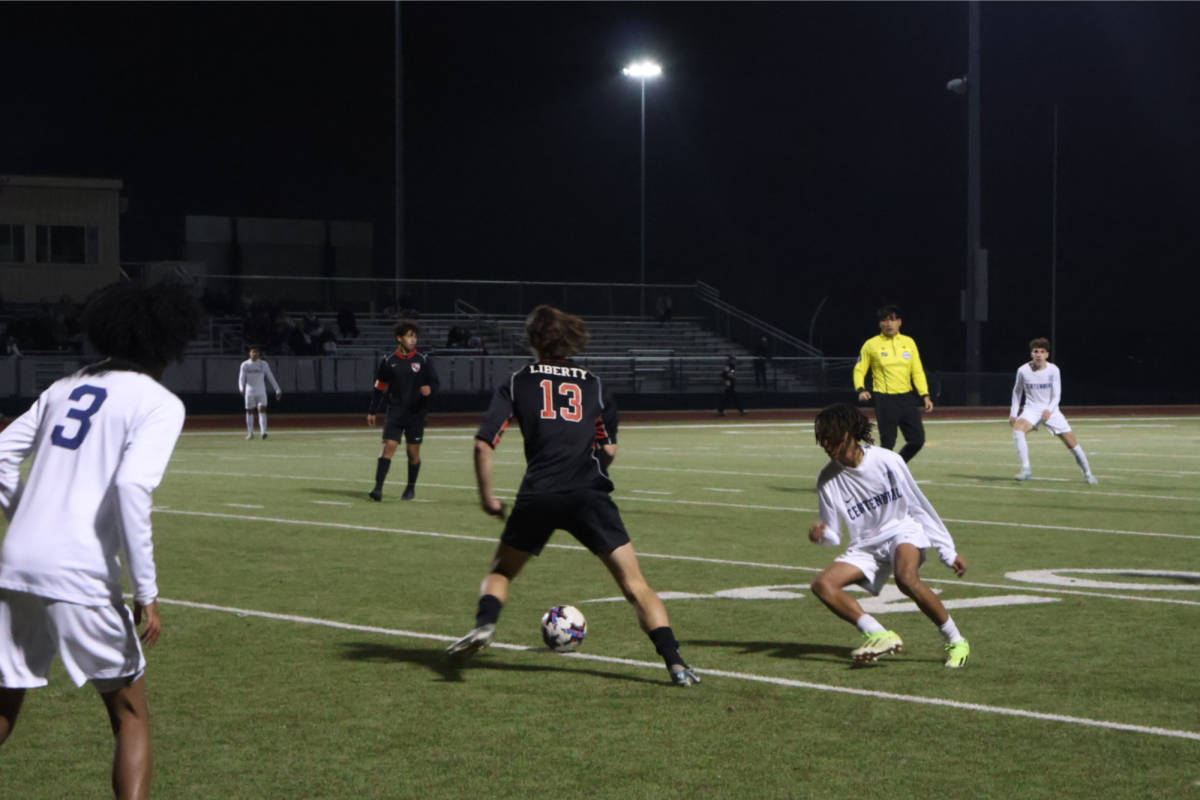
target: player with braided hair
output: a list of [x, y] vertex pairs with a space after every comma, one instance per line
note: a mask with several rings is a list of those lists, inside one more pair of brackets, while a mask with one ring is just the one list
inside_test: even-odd
[[809, 530], [810, 542], [828, 545], [840, 545], [840, 522], [845, 521], [850, 541], [848, 548], [814, 580], [811, 590], [837, 616], [857, 626], [865, 638], [862, 645], [850, 653], [856, 663], [868, 663], [890, 653], [902, 652], [903, 642], [895, 632], [885, 629], [845, 589], [855, 583], [877, 597], [894, 571], [897, 586], [937, 626], [946, 640], [946, 668], [964, 667], [971, 649], [937, 595], [920, 580], [919, 571], [929, 547], [936, 547], [943, 562], [961, 577], [968, 567], [955, 548], [953, 538], [915, 482], [902, 456], [873, 444], [872, 424], [860, 410], [848, 404], [837, 404], [824, 409], [815, 420], [815, 440], [832, 459], [817, 478], [820, 518]]
[[[148, 289], [131, 283], [108, 287], [92, 300], [81, 318], [84, 334], [106, 359], [52, 385], [0, 435], [0, 508], [11, 521], [0, 552], [0, 745], [10, 736], [28, 689], [45, 686], [56, 652], [76, 686], [90, 680], [104, 702], [116, 740], [111, 781], [117, 798], [143, 798], [149, 795], [152, 755], [142, 645], [152, 647], [159, 638], [158, 592], [150, 519], [152, 493], [161, 480], [184, 422], [183, 402], [157, 382], [168, 363], [179, 359], [199, 326], [199, 306], [184, 286], [159, 284]], [[122, 598], [122, 561], [135, 599], [132, 615]], [[33, 457], [27, 481], [21, 480], [20, 465]]]

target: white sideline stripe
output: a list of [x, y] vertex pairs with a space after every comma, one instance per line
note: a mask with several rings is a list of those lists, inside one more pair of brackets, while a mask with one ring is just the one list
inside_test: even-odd
[[[960, 488], [985, 489], [1000, 491], [1047, 492], [1059, 494], [1077, 494], [1095, 496], [1099, 494], [1106, 497], [1121, 497], [1139, 499], [1174, 500], [1194, 502], [1200, 500], [1200, 496], [1170, 496], [1112, 492], [1107, 490], [1089, 490], [1042, 489], [1026, 486], [986, 486], [973, 484], [944, 483], [936, 480], [933, 485]], [[1082, 476], [1078, 479], [1082, 481]]]
[[716, 487], [701, 487], [701, 491], [723, 492], [728, 493], [742, 493], [745, 491], [741, 489], [720, 488]]
[[[1140, 422], [1165, 422], [1172, 423], [1197, 421], [1200, 417], [1189, 416], [1165, 417], [1140, 417], [1117, 417], [1073, 418], [1075, 422], [1111, 423], [1124, 419], [1134, 419]], [[379, 436], [379, 428], [290, 429], [282, 428], [288, 436], [296, 435], [349, 434], [363, 435], [368, 434]], [[710, 428], [714, 427], [714, 422], [698, 424], [645, 423], [621, 425], [621, 430], [660, 430]], [[999, 418], [952, 420], [926, 419], [922, 422], [926, 425], [996, 424], [1007, 421]], [[738, 428], [812, 428], [813, 422], [786, 422], [740, 423]], [[195, 437], [236, 435], [240, 432], [234, 429], [232, 420], [229, 430], [209, 431], [186, 431], [181, 436]], [[455, 430], [454, 428], [427, 428], [428, 432], [441, 432]], [[473, 433], [464, 435], [473, 438]], [[457, 436], [449, 438], [463, 438]]]
[[335, 506], [350, 506], [355, 505], [349, 502], [331, 501], [323, 501], [315, 500], [310, 502], [314, 504], [326, 505]]
[[[891, 700], [1069, 724], [1152, 735], [1200, 741], [1200, 733], [1194, 732], [1103, 721], [1064, 715], [1052, 714], [949, 700], [828, 685], [789, 679], [720, 670], [695, 669], [698, 674], [788, 687], [830, 692], [877, 699]], [[455, 642], [457, 637], [352, 624], [314, 618], [160, 598], [159, 602], [166, 604], [225, 613], [328, 627], [337, 629], [435, 641]], [[562, 656], [572, 659], [662, 670], [662, 664], [583, 653], [569, 653]], [[542, 649], [494, 642], [490, 647], [514, 651], [535, 652]]]
[[[264, 509], [266, 506], [258, 505], [244, 504], [230, 503], [226, 503], [225, 506], [230, 507], [238, 508], [257, 509]], [[155, 510], [160, 510], [156, 508]]]
[[[1200, 540], [1200, 535], [1175, 534], [1109, 529], [1104, 529], [1064, 526], [1056, 526], [983, 520], [958, 519], [943, 517], [944, 521], [959, 524], [986, 525], [1039, 530], [1054, 530], [1183, 539], [1188, 540]], [[803, 513], [818, 513], [817, 509], [747, 504], [724, 503], [712, 501], [696, 501], [673, 499], [664, 499], [626, 495], [619, 495], [615, 498], [623, 502], [629, 501], [718, 507], [725, 508], [762, 510]], [[361, 479], [280, 475], [267, 475], [203, 471], [171, 470], [172, 474], [208, 475], [228, 477], [260, 478], [270, 478], [286, 480], [302, 480], [363, 483]], [[471, 486], [425, 483], [427, 487], [477, 492], [477, 487]], [[499, 499], [511, 499], [511, 494], [498, 493]], [[1057, 490], [1035, 490], [1040, 491], [1061, 491]], [[1080, 492], [1087, 495], [1095, 493]]]
[[[155, 512], [177, 515], [229, 519], [247, 522], [261, 522], [398, 534], [493, 543], [497, 541], [496, 537], [484, 537], [373, 526], [228, 514], [209, 512], [174, 510], [163, 507], [153, 507]], [[939, 579], [926, 579], [925, 583], [942, 583], [980, 588], [995, 588], [1009, 591], [1016, 590], [1055, 594], [1068, 594], [1081, 596], [1187, 605], [1200, 605], [1200, 601], [1193, 601], [1154, 597], [1129, 596], [1078, 590], [1059, 589], [1027, 584], [1016, 584], [1012, 585], [977, 583], [959, 580]], [[668, 560], [793, 571], [820, 572], [823, 568], [762, 562], [744, 561], [705, 557], [639, 552], [639, 558]], [[545, 547], [553, 549], [587, 552], [583, 546], [549, 543]]]

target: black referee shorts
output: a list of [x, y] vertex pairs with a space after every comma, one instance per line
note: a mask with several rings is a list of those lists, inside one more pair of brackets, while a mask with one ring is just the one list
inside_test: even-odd
[[564, 529], [595, 555], [605, 555], [631, 541], [615, 504], [607, 492], [593, 489], [577, 489], [571, 491], [519, 496], [508, 519], [501, 541], [519, 551], [539, 555], [555, 530]]

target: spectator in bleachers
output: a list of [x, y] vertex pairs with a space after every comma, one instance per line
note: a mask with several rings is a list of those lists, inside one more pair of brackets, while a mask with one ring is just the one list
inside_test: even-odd
[[725, 416], [725, 407], [730, 406], [736, 407], [740, 415], [744, 416], [746, 412], [736, 392], [736, 372], [737, 358], [731, 354], [727, 360], [726, 366], [721, 373], [720, 379], [723, 387], [723, 393], [718, 403], [717, 416]]
[[673, 301], [671, 295], [667, 294], [660, 295], [656, 303], [657, 317], [661, 327], [665, 326], [671, 322], [673, 314]]
[[755, 385], [756, 388], [767, 388], [768, 384], [767, 377], [767, 364], [771, 360], [769, 339], [762, 337], [754, 350], [753, 366]]
[[338, 332], [342, 339], [353, 339], [361, 335], [353, 312], [349, 307], [344, 307], [338, 311], [337, 320]]
[[479, 332], [469, 331], [469, 336], [466, 343], [466, 346], [471, 349], [478, 351], [480, 354], [487, 355], [487, 351], [485, 341]]

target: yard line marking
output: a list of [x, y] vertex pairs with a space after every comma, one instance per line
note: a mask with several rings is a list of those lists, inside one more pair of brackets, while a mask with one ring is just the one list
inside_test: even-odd
[[[152, 511], [169, 514], [236, 520], [246, 522], [261, 522], [373, 532], [495, 543], [496, 538], [351, 524], [228, 514], [212, 512], [188, 511], [154, 507]], [[1101, 598], [1200, 606], [1200, 601], [1177, 600], [1164, 598], [1129, 596], [1079, 590], [1061, 589], [1018, 583], [1009, 585], [970, 582], [959, 579], [927, 579], [926, 583], [944, 583], [952, 585], [1055, 594], [1068, 594]], [[765, 562], [743, 561], [708, 557], [638, 552], [640, 558], [772, 569], [797, 572], [821, 572], [825, 567], [811, 567]], [[580, 545], [548, 543], [546, 548], [584, 552], [588, 551]]]
[[[793, 688], [808, 689], [875, 699], [890, 700], [1068, 724], [1159, 736], [1200, 741], [1200, 732], [1178, 730], [1114, 722], [943, 699], [829, 685], [776, 677], [721, 670], [695, 669], [698, 674]], [[232, 614], [392, 636], [454, 643], [458, 637], [353, 624], [315, 618], [169, 599], [160, 597], [159, 601], [165, 604]], [[568, 653], [561, 656], [578, 660], [661, 670], [663, 664], [587, 653]], [[523, 652], [538, 652], [545, 648], [499, 643], [492, 643], [491, 648]]]
[[[225, 503], [224, 505], [228, 507], [240, 508], [255, 509], [264, 509], [266, 506], [258, 505], [243, 504], [231, 503]], [[160, 510], [156, 508], [155, 510]]]
[[1095, 496], [1099, 493], [1103, 497], [1121, 497], [1139, 499], [1174, 500], [1195, 502], [1200, 500], [1200, 496], [1170, 496], [1112, 492], [1107, 490], [1096, 490], [1090, 491], [1082, 490], [1040, 489], [1027, 486], [993, 486], [973, 484], [944, 483], [936, 480], [933, 485], [960, 488], [985, 489], [997, 491], [1011, 491], [1063, 493]]
[[[1113, 529], [1105, 529], [969, 519], [959, 519], [943, 517], [944, 521], [959, 524], [986, 525], [1038, 530], [1053, 530], [1195, 540], [1200, 540], [1200, 535], [1175, 534]], [[624, 495], [618, 495], [614, 499], [622, 501], [675, 504], [737, 509], [763, 510], [809, 514], [818, 512], [816, 508], [793, 507], [670, 499]], [[360, 483], [361, 479], [284, 475], [178, 470], [171, 470], [172, 474], [212, 475], [230, 477], [263, 478]], [[424, 483], [427, 487], [476, 492], [476, 486]], [[501, 499], [509, 499], [513, 496], [507, 494]], [[1035, 490], [1029, 491], [1061, 491], [1057, 490]]]
[[634, 493], [644, 494], [661, 495], [668, 495], [672, 494], [671, 492], [659, 491], [645, 490], [635, 489], [630, 491]]
[[713, 487], [701, 487], [700, 490], [703, 491], [726, 492], [729, 493], [741, 493], [745, 490], [740, 489], [736, 489]]
[[315, 500], [310, 502], [316, 504], [338, 506], [350, 506], [355, 505], [349, 502], [329, 501], [325, 501]]

